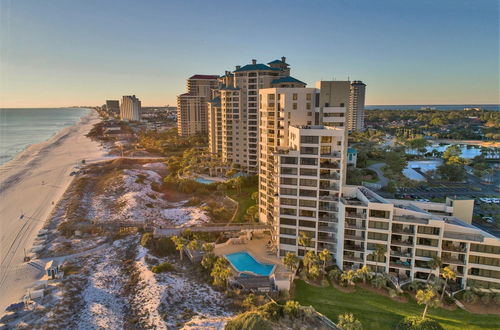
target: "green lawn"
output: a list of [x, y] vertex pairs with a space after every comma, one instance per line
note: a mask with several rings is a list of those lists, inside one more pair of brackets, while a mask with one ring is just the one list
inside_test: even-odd
[[251, 186], [253, 187], [248, 187], [242, 188], [241, 193], [237, 195], [237, 191], [234, 189], [228, 190], [227, 195], [239, 203], [239, 207], [238, 212], [235, 218], [234, 222], [239, 223], [244, 222], [243, 218], [246, 213], [247, 209], [251, 206], [255, 205], [255, 203], [251, 197], [253, 193], [257, 191], [257, 187]]
[[[344, 293], [332, 287], [325, 288], [310, 286], [300, 279], [295, 282], [295, 300], [299, 301], [302, 305], [312, 305], [316, 310], [330, 318], [333, 322], [338, 322], [338, 315], [345, 313], [353, 313], [355, 317], [361, 321], [364, 329], [394, 329], [397, 324], [404, 316], [411, 315], [421, 315], [424, 308], [411, 299], [408, 303], [399, 303], [387, 297], [376, 294], [360, 288], [356, 288], [356, 292], [352, 293]], [[439, 322], [446, 329], [499, 329], [500, 325], [500, 316], [496, 315], [473, 314], [459, 309], [452, 311], [439, 308], [437, 309], [430, 309], [428, 315]]]

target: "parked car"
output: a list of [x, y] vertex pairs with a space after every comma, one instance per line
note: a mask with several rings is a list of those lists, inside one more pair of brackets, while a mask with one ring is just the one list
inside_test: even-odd
[[486, 216], [481, 219], [485, 221], [488, 223], [494, 223], [494, 219], [493, 218], [489, 216]]

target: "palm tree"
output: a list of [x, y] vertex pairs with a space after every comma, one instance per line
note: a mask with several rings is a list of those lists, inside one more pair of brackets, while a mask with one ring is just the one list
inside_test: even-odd
[[320, 260], [323, 261], [323, 268], [326, 268], [326, 263], [333, 258], [329, 250], [325, 249], [323, 249], [318, 255]]
[[210, 274], [212, 276], [213, 280], [213, 284], [216, 286], [221, 286], [221, 287], [225, 285], [227, 280], [231, 274], [232, 273], [227, 260], [223, 258], [219, 257], [215, 262], [213, 266], [212, 270]]
[[449, 267], [444, 267], [441, 275], [445, 280], [444, 284], [443, 289], [440, 300], [442, 301], [445, 293], [448, 280], [455, 280], [456, 278], [456, 273]]
[[215, 244], [209, 243], [204, 243], [202, 246], [202, 250], [206, 253], [214, 252], [213, 251], [215, 246], [213, 245]]
[[387, 252], [387, 247], [384, 245], [377, 244], [374, 251], [373, 251], [371, 255], [374, 257], [376, 265], [376, 268], [375, 273], [378, 274], [378, 262], [381, 257], [385, 257], [385, 253]]
[[349, 313], [339, 315], [339, 321], [337, 324], [338, 327], [343, 330], [360, 330], [362, 329], [362, 325], [360, 321], [354, 318], [353, 314]]
[[174, 236], [171, 238], [175, 245], [177, 251], [178, 250], [180, 254], [180, 258], [182, 261], [183, 255], [183, 251], [184, 247], [187, 243], [187, 241], [185, 238], [176, 236]]
[[187, 245], [187, 248], [192, 251], [197, 250], [199, 249], [201, 244], [200, 243], [198, 240], [194, 239], [195, 240], [191, 240]]
[[354, 280], [356, 279], [356, 272], [352, 271], [354, 270], [350, 270], [347, 272], [342, 273], [341, 278], [341, 282], [347, 283], [349, 285], [354, 286], [355, 284]]
[[357, 277], [362, 279], [363, 283], [366, 284], [367, 280], [371, 279], [371, 272], [367, 266], [366, 265], [356, 271], [356, 275]]
[[417, 303], [420, 305], [424, 304], [425, 306], [422, 316], [422, 320], [426, 318], [427, 311], [429, 306], [431, 307], [435, 307], [439, 304], [439, 300], [437, 299], [435, 291], [429, 288], [425, 290], [418, 290], [416, 295]]
[[[427, 264], [431, 270], [434, 270], [439, 268], [442, 266], [442, 262], [441, 258], [437, 256], [433, 256], [432, 259], [427, 262]], [[432, 275], [432, 271], [431, 271], [428, 276], [426, 283], [429, 283], [431, 275]]]
[[297, 255], [295, 253], [291, 252], [287, 252], [284, 258], [283, 263], [291, 270], [293, 270], [297, 265], [299, 261], [299, 259]]
[[298, 242], [300, 246], [306, 247], [310, 247], [311, 243], [312, 243], [312, 239], [308, 235], [303, 232], [300, 232]]
[[341, 278], [342, 272], [340, 269], [336, 268], [333, 269], [329, 271], [328, 276], [331, 282], [339, 282], [340, 278]]

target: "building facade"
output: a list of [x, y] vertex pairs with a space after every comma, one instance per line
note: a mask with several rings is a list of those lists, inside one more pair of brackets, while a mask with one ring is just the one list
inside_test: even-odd
[[348, 109], [347, 126], [349, 131], [360, 131], [364, 130], [365, 104], [365, 93], [366, 85], [361, 81], [354, 81], [350, 84], [349, 105]]
[[187, 92], [178, 96], [177, 101], [177, 120], [178, 134], [181, 136], [186, 136], [200, 134], [207, 134], [209, 130], [208, 115], [208, 101], [212, 98], [213, 90], [218, 87], [218, 76], [214, 75], [200, 75], [199, 74], [191, 76], [187, 81]]
[[141, 101], [134, 95], [129, 96], [123, 96], [122, 101], [120, 107], [120, 119], [124, 121], [140, 121], [141, 109]]
[[106, 100], [106, 111], [108, 115], [112, 117], [121, 115], [120, 114], [120, 107], [119, 100]]

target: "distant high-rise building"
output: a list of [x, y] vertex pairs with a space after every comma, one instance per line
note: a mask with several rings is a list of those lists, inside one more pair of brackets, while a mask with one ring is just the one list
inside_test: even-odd
[[361, 81], [353, 81], [350, 86], [349, 105], [347, 122], [349, 131], [360, 131], [364, 129], [364, 122], [365, 100], [365, 93], [366, 85]]
[[141, 101], [134, 95], [129, 96], [122, 96], [122, 102], [120, 106], [120, 119], [126, 121], [140, 121], [141, 107]]
[[106, 110], [109, 116], [118, 116], [120, 113], [120, 109], [119, 100], [106, 100]]
[[177, 118], [178, 134], [181, 136], [186, 136], [198, 134], [206, 134], [208, 131], [208, 106], [207, 101], [212, 98], [212, 91], [218, 87], [218, 75], [198, 75], [191, 76], [187, 81], [187, 92], [178, 96]]

